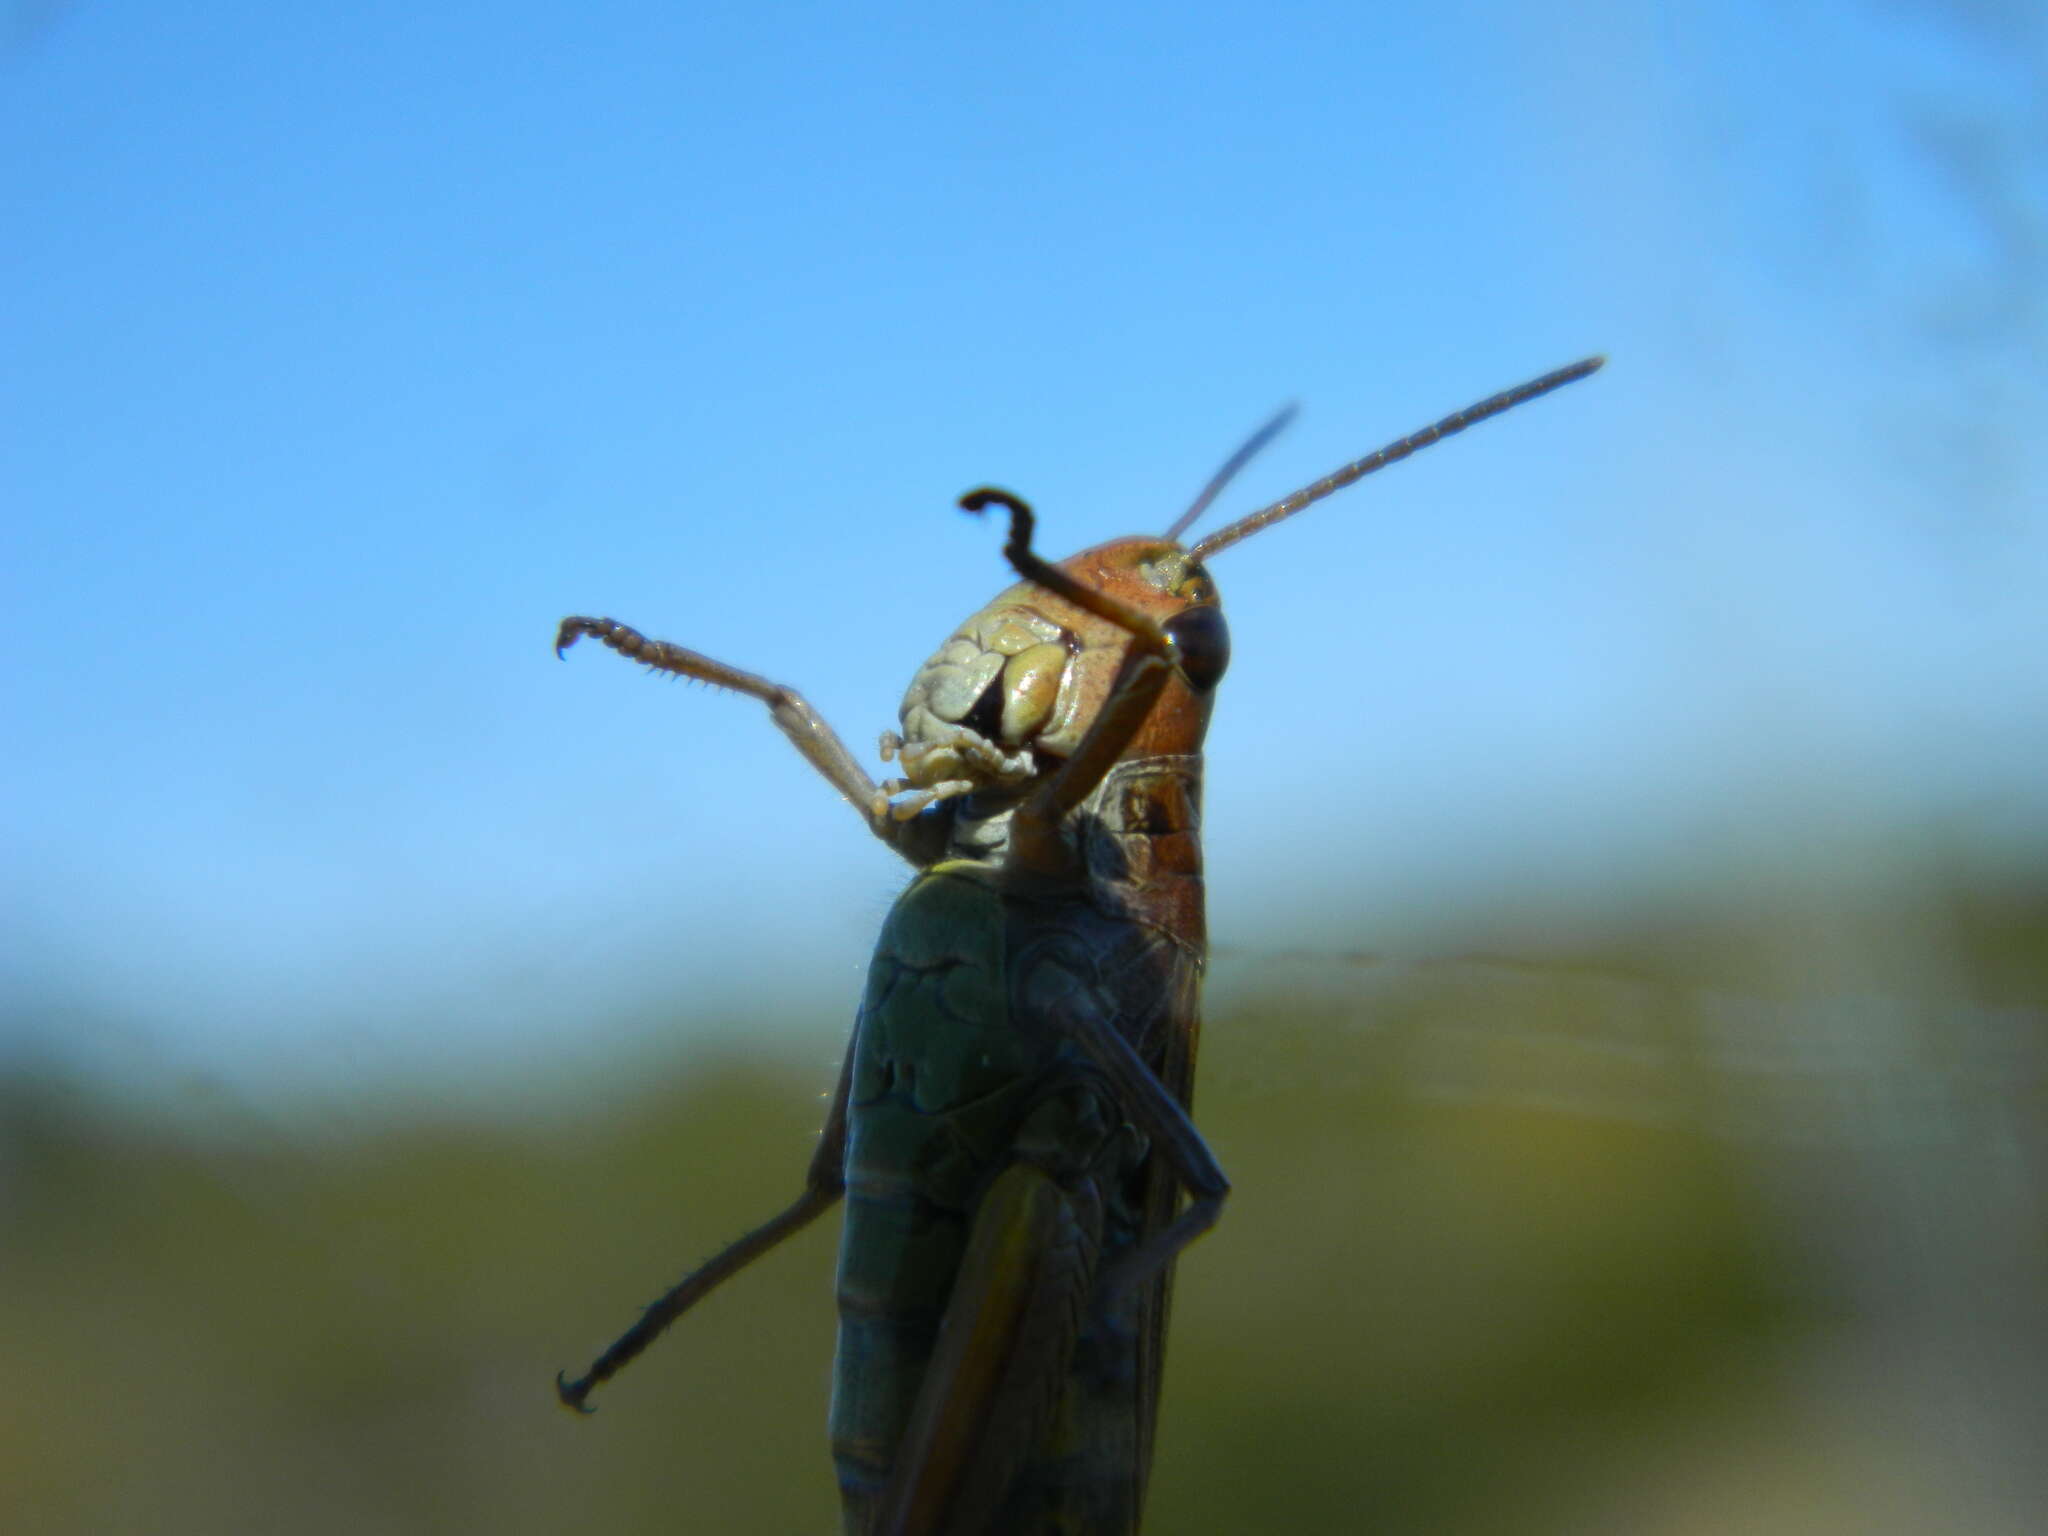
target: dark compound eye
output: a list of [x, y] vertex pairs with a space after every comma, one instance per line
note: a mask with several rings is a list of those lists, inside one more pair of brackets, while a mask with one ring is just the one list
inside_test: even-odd
[[1191, 686], [1199, 693], [1209, 692], [1219, 683], [1228, 665], [1230, 646], [1227, 625], [1220, 607], [1211, 603], [1188, 608], [1168, 619], [1164, 626], [1177, 643], [1181, 669]]

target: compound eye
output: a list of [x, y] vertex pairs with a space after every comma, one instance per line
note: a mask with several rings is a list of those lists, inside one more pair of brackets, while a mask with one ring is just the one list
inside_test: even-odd
[[1230, 650], [1228, 630], [1221, 608], [1212, 602], [1185, 609], [1167, 620], [1164, 626], [1176, 642], [1181, 670], [1192, 688], [1198, 693], [1208, 693], [1219, 683], [1227, 668]]

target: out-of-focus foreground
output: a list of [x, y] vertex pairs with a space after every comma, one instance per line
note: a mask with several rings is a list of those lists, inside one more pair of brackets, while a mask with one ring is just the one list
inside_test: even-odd
[[[1212, 988], [1197, 1115], [1237, 1183], [1225, 1222], [1182, 1263], [1150, 1524], [1157, 1531], [2020, 1531], [2042, 1492], [2032, 1452], [2043, 1442], [2048, 892], [1978, 889], [1890, 915], [1843, 966], [1856, 914], [1806, 929], [1787, 916], [1613, 933], [1581, 955], [1445, 960], [1223, 955]], [[695, 1056], [556, 1123], [505, 1124], [421, 1111], [343, 1133], [268, 1122], [197, 1089], [184, 1117], [122, 1109], [54, 1076], [16, 1073], [0, 1110], [0, 1304], [8, 1321], [0, 1478], [15, 1531], [826, 1531], [836, 1524], [823, 1427], [832, 1341], [830, 1220], [737, 1280], [608, 1389], [588, 1422], [554, 1405], [551, 1372], [577, 1367], [672, 1277], [793, 1194], [817, 1123], [829, 1062]]]

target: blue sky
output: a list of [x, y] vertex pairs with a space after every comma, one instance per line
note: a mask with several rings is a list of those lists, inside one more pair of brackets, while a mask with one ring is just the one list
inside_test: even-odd
[[520, 1078], [662, 1041], [685, 1015], [739, 1029], [806, 1009], [836, 1038], [900, 872], [745, 701], [651, 681], [603, 653], [548, 654], [559, 615], [599, 611], [798, 686], [864, 751], [921, 659], [1006, 579], [995, 531], [949, 510], [959, 490], [993, 479], [1032, 498], [1049, 551], [1164, 527], [1245, 432], [1288, 399], [1305, 410], [1217, 510], [1245, 511], [1469, 400], [1595, 350], [1607, 372], [1383, 475], [1216, 562], [1238, 649], [1212, 734], [1209, 848], [1218, 939], [1373, 946], [1505, 901], [1661, 889], [1786, 851], [1911, 852], [1939, 834], [1994, 859], [2043, 845], [2044, 336], [2043, 23], [2024, 6], [1501, 6], [1023, 7], [14, 5], [0, 76], [3, 594], [14, 623], [0, 852], [11, 1045], [149, 1082]]

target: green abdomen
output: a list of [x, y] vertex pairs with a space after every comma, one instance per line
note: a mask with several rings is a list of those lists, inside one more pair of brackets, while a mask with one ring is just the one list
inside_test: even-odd
[[[846, 1154], [846, 1209], [838, 1278], [840, 1330], [830, 1425], [849, 1532], [862, 1532], [888, 1480], [932, 1353], [980, 1201], [1002, 1169], [1020, 1160], [1042, 1170], [1098, 1218], [1101, 1252], [1108, 1258], [1134, 1240], [1141, 1220], [1144, 1149], [1079, 1053], [1054, 1030], [1016, 1007], [1019, 925], [1038, 933], [1048, 926], [1048, 909], [999, 890], [984, 867], [942, 864], [918, 878], [893, 908], [877, 944], [859, 1017]], [[1134, 1528], [1141, 1480], [1137, 1394], [1143, 1391], [1135, 1304], [1081, 1325], [1044, 1441], [1023, 1451], [991, 1530], [1112, 1532]]]

